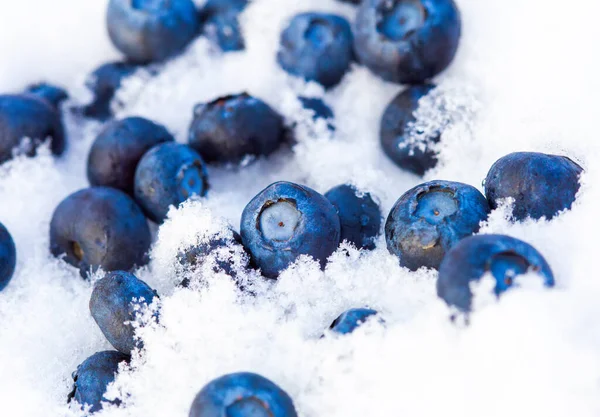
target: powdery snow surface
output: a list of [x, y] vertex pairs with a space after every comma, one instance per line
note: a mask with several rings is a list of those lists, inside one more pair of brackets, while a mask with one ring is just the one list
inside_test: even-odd
[[[322, 191], [347, 180], [378, 198], [386, 216], [397, 197], [422, 180], [399, 170], [383, 156], [378, 139], [379, 119], [386, 105], [403, 87], [383, 82], [360, 65], [354, 65], [338, 87], [326, 93], [321, 87], [291, 78], [275, 65], [279, 33], [293, 14], [303, 11], [332, 11], [353, 19], [354, 7], [332, 0], [254, 0], [241, 16], [247, 51], [222, 55], [204, 39], [197, 39], [183, 55], [160, 67], [159, 75], [138, 74], [128, 80], [117, 98], [118, 116], [141, 115], [163, 123], [184, 143], [195, 103], [246, 90], [267, 102], [297, 125], [298, 146], [238, 169], [210, 169], [212, 189], [207, 200], [191, 202], [176, 210], [158, 231], [151, 263], [137, 274], [161, 293], [161, 324], [140, 330], [146, 348], [118, 378], [108, 394], [124, 397], [124, 407], [107, 407], [97, 416], [186, 416], [195, 394], [211, 379], [233, 371], [253, 371], [268, 377], [289, 392], [301, 417], [428, 416], [599, 416], [600, 410], [600, 281], [598, 271], [598, 244], [600, 201], [600, 142], [598, 138], [599, 56], [598, 2], [593, 0], [552, 1], [532, 0], [459, 0], [464, 30], [459, 53], [452, 67], [436, 80], [440, 86], [435, 96], [423, 100], [416, 128], [425, 133], [446, 124], [440, 148], [441, 165], [424, 178], [463, 181], [479, 188], [492, 162], [511, 151], [538, 151], [569, 155], [586, 169], [574, 208], [551, 221], [508, 223], [509, 206], [494, 211], [482, 231], [512, 235], [533, 244], [549, 260], [558, 284], [552, 291], [533, 285], [505, 294], [500, 301], [479, 302], [468, 327], [451, 324], [448, 309], [435, 295], [436, 272], [402, 270], [380, 237], [376, 250], [367, 254], [342, 245], [323, 273], [311, 259], [301, 259], [272, 286], [246, 275], [256, 297], [245, 296], [224, 276], [203, 270], [208, 285], [176, 288], [183, 274], [176, 258], [180, 250], [226, 228], [226, 220], [238, 229], [242, 208], [260, 190], [275, 180], [295, 181]], [[14, 416], [79, 416], [81, 412], [65, 405], [76, 366], [93, 353], [110, 348], [88, 312], [92, 284], [82, 280], [76, 270], [49, 256], [48, 229], [53, 208], [68, 194], [87, 185], [84, 160], [100, 125], [67, 117], [70, 147], [65, 156], [56, 160], [43, 150], [35, 159], [18, 158], [0, 167], [0, 219], [11, 232], [17, 244], [18, 266], [11, 284], [0, 294], [0, 414]], [[11, 93], [34, 81], [45, 80], [68, 86], [75, 104], [90, 100], [82, 81], [95, 66], [118, 57], [104, 30], [105, 0], [5, 0], [0, 17], [0, 89]], [[385, 328], [375, 321], [346, 337], [319, 339], [324, 330], [343, 309], [367, 305], [380, 311], [388, 324]], [[324, 123], [314, 125], [295, 97], [299, 94], [323, 97], [335, 112], [337, 131], [331, 136]]]

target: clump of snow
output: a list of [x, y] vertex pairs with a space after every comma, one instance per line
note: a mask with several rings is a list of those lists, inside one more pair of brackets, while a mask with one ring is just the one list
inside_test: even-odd
[[[157, 232], [151, 263], [136, 273], [160, 292], [160, 324], [139, 329], [144, 345], [106, 394], [123, 398], [123, 407], [107, 407], [99, 416], [186, 416], [195, 394], [211, 379], [231, 371], [254, 371], [274, 380], [292, 396], [301, 417], [413, 415], [418, 416], [597, 416], [600, 412], [600, 282], [597, 271], [600, 195], [600, 143], [597, 132], [598, 62], [598, 1], [574, 0], [569, 3], [537, 0], [457, 0], [463, 19], [463, 39], [452, 67], [435, 80], [441, 91], [450, 91], [466, 109], [477, 109], [445, 131], [440, 144], [440, 164], [422, 179], [401, 171], [381, 152], [378, 135], [381, 113], [402, 87], [384, 82], [356, 63], [337, 87], [327, 91], [289, 76], [274, 61], [280, 33], [294, 13], [309, 10], [335, 12], [353, 21], [355, 10], [351, 5], [333, 0], [253, 0], [239, 18], [248, 50], [223, 55], [203, 37], [195, 41], [183, 55], [156, 67], [156, 75], [135, 74], [118, 94], [117, 116], [142, 115], [165, 125], [184, 143], [195, 103], [246, 90], [280, 111], [290, 125], [297, 122], [296, 144], [239, 169], [209, 168], [211, 190], [208, 197], [175, 210]], [[188, 289], [177, 287], [176, 251], [225, 230], [227, 222], [237, 229], [242, 209], [255, 194], [275, 180], [299, 181], [321, 192], [347, 181], [380, 200], [384, 217], [400, 194], [422, 181], [436, 179], [463, 181], [479, 188], [492, 162], [512, 151], [537, 151], [569, 155], [586, 169], [574, 208], [551, 220], [510, 223], [510, 204], [494, 211], [480, 232], [507, 234], [529, 242], [547, 258], [557, 281], [554, 289], [525, 286], [477, 307], [468, 326], [457, 326], [449, 320], [450, 310], [435, 294], [436, 271], [401, 269], [380, 236], [376, 251], [365, 253], [344, 245], [333, 255], [324, 272], [313, 259], [300, 259], [275, 282], [264, 281], [252, 292], [243, 292], [234, 281], [209, 268], [202, 274], [209, 284]], [[49, 256], [48, 226], [54, 208], [67, 194], [86, 186], [85, 165], [88, 149], [101, 126], [66, 113], [70, 149], [57, 160], [45, 149], [35, 159], [20, 157], [0, 167], [0, 220], [11, 231], [17, 246], [18, 265], [14, 278], [0, 296], [0, 414], [15, 416], [76, 416], [82, 413], [65, 405], [75, 367], [94, 352], [111, 348], [88, 313], [91, 283], [80, 278], [77, 270]], [[0, 14], [0, 87], [4, 93], [17, 91], [30, 83], [43, 80], [68, 86], [75, 104], [86, 99], [82, 82], [97, 65], [120, 57], [108, 40], [103, 23], [106, 1], [28, 0], [7, 4]], [[365, 306], [381, 311], [387, 326], [372, 325], [349, 336], [319, 338], [335, 317], [348, 308]], [[322, 97], [335, 113], [335, 132], [308, 126], [311, 117], [300, 112], [297, 95]]]
[[461, 85], [449, 81], [442, 85], [434, 87], [431, 91], [419, 99], [418, 108], [412, 113], [416, 120], [408, 123], [406, 135], [407, 139], [398, 146], [409, 147], [412, 152], [417, 149], [423, 151], [429, 149], [439, 153], [443, 146], [449, 147], [457, 141], [463, 142], [475, 140], [474, 133], [471, 128], [481, 106], [474, 87], [470, 85]]
[[[148, 283], [155, 283], [155, 288], [162, 293], [169, 293], [184, 280], [189, 281], [191, 285], [197, 283], [208, 284], [217, 274], [222, 280], [228, 273], [235, 274], [235, 279], [239, 281], [262, 281], [260, 276], [246, 271], [249, 257], [241, 245], [220, 246], [213, 248], [204, 256], [200, 258], [193, 252], [194, 248], [208, 248], [211, 242], [221, 241], [225, 242], [234, 240], [232, 227], [224, 218], [214, 215], [199, 199], [192, 199], [181, 205], [179, 210], [171, 209], [168, 217], [158, 230], [156, 242], [151, 252], [151, 261], [148, 273]], [[218, 264], [226, 264], [232, 271], [222, 271]], [[190, 262], [189, 258], [200, 260]]]

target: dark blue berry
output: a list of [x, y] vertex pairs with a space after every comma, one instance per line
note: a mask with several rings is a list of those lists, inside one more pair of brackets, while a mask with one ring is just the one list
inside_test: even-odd
[[92, 146], [88, 157], [87, 170], [88, 179], [91, 185], [99, 185], [108, 186], [119, 189], [133, 196], [135, 170], [139, 161], [147, 150], [160, 143], [174, 141], [173, 137], [164, 126], [154, 123], [150, 120], [139, 117], [131, 117], [110, 122], [97, 137]]
[[170, 142], [157, 145], [149, 150], [141, 159], [135, 172], [134, 193], [136, 199], [147, 214], [149, 218], [160, 224], [165, 218], [171, 205], [176, 206], [193, 196], [204, 196], [208, 190], [208, 177], [203, 160], [200, 155], [187, 145]]
[[75, 192], [63, 200], [55, 210], [50, 225], [50, 249], [54, 256], [63, 256], [66, 262], [80, 269], [81, 276], [85, 277], [89, 271], [102, 267], [105, 271], [120, 270], [129, 270], [136, 266], [144, 265], [148, 260], [146, 255], [151, 243], [150, 231], [146, 220], [139, 206], [126, 194], [116, 189], [105, 187], [92, 187]]
[[583, 169], [568, 157], [531, 152], [515, 152], [507, 155], [499, 159], [491, 168], [485, 181], [485, 192], [491, 207], [496, 209], [500, 200], [510, 197], [514, 198], [514, 206], [513, 215], [516, 220], [522, 220], [528, 217], [535, 219], [543, 217], [550, 219], [563, 210], [570, 209], [580, 187], [579, 179]]
[[16, 249], [15, 244], [11, 235], [4, 225], [0, 222], [0, 291], [2, 291], [9, 283], [14, 273], [16, 265]]
[[195, 37], [198, 27], [197, 12], [193, 0], [110, 0], [107, 13], [107, 25], [110, 38], [114, 45], [132, 62], [143, 63], [161, 61], [178, 54]]
[[[241, 236], [236, 232], [230, 229], [226, 232], [221, 232], [210, 237], [207, 241], [203, 241], [197, 245], [187, 248], [179, 253], [178, 258], [181, 265], [186, 269], [197, 270], [208, 263], [211, 264], [214, 272], [223, 272], [234, 279], [238, 279], [238, 273], [242, 270], [249, 268], [249, 254], [246, 253], [242, 243]], [[190, 282], [188, 277], [180, 284], [184, 287], [188, 287]]]
[[86, 83], [87, 86], [93, 94], [93, 99], [91, 103], [83, 107], [82, 112], [85, 116], [101, 120], [105, 120], [112, 117], [111, 102], [116, 92], [120, 87], [123, 79], [133, 74], [140, 67], [131, 63], [121, 62], [113, 62], [102, 65], [93, 72]]
[[286, 392], [269, 380], [257, 374], [245, 372], [239, 372], [222, 376], [210, 382], [198, 393], [193, 402], [188, 417], [298, 417], [292, 400]]
[[349, 67], [353, 56], [352, 47], [352, 33], [349, 23], [343, 18], [336, 15], [320, 13], [302, 13], [294, 17], [287, 28], [281, 34], [280, 47], [277, 57], [278, 64], [288, 73], [311, 81], [315, 81], [327, 88], [331, 87], [339, 83]]
[[115, 351], [102, 351], [94, 354], [81, 363], [73, 374], [74, 386], [73, 390], [70, 394], [68, 400], [70, 402], [74, 400], [82, 406], [90, 406], [89, 411], [93, 413], [102, 409], [102, 402], [119, 405], [120, 399], [108, 400], [103, 397], [105, 393], [108, 385], [114, 381], [120, 363], [128, 363], [130, 359], [128, 355]]
[[382, 117], [380, 128], [380, 141], [386, 155], [399, 167], [421, 176], [428, 170], [434, 167], [437, 163], [437, 155], [430, 145], [439, 142], [441, 131], [426, 141], [415, 140], [415, 132], [411, 132], [411, 126], [416, 120], [414, 113], [418, 108], [420, 99], [431, 91], [436, 86], [428, 84], [410, 86], [394, 98], [387, 107]]
[[333, 205], [336, 209], [340, 219], [341, 227], [341, 241], [345, 240], [351, 243], [360, 249], [368, 249], [370, 250], [375, 248], [375, 239], [379, 234], [381, 226], [382, 218], [381, 212], [378, 204], [374, 201], [369, 193], [365, 193], [359, 197], [357, 190], [352, 186], [347, 184], [343, 184], [333, 188], [324, 195]]
[[221, 12], [232, 11], [238, 13], [242, 11], [246, 6], [248, 4], [248, 0], [207, 0], [203, 8], [208, 9], [214, 12]]
[[189, 145], [198, 151], [208, 163], [238, 163], [248, 156], [265, 156], [274, 152], [285, 139], [285, 134], [283, 118], [264, 102], [245, 93], [218, 98], [211, 102], [197, 105], [194, 110], [194, 118], [190, 128], [189, 139]]
[[39, 83], [28, 86], [25, 92], [34, 95], [45, 100], [53, 106], [53, 107], [58, 108], [60, 104], [64, 101], [69, 97], [67, 92], [63, 89], [57, 86], [45, 83]]
[[201, 13], [202, 31], [213, 43], [219, 46], [222, 51], [226, 52], [243, 50], [245, 46], [242, 32], [238, 20], [238, 12], [234, 9], [221, 11], [212, 9], [207, 6]]
[[[53, 154], [58, 155], [62, 154], [65, 148], [65, 135], [60, 114], [56, 108], [47, 101], [32, 94], [24, 94], [20, 95], [0, 95], [0, 164], [12, 158], [14, 148], [20, 148], [27, 154], [31, 156], [35, 155], [36, 148], [46, 140], [50, 140], [50, 147]], [[28, 142], [23, 142], [24, 138], [28, 138]]]
[[399, 258], [400, 265], [415, 270], [421, 267], [438, 268], [444, 256], [452, 246], [462, 239], [478, 231], [482, 221], [486, 220], [490, 208], [484, 196], [476, 189], [469, 185], [455, 182], [435, 180], [419, 185], [406, 192], [395, 204], [388, 217], [385, 227], [385, 231], [388, 250]]
[[472, 297], [471, 284], [480, 280], [484, 274], [490, 273], [496, 281], [494, 292], [498, 296], [511, 287], [518, 285], [519, 276], [527, 272], [534, 272], [539, 274], [544, 284], [549, 287], [555, 286], [552, 272], [544, 257], [532, 246], [520, 240], [508, 236], [498, 235], [477, 235], [462, 240], [449, 251], [441, 264], [437, 284], [437, 293], [448, 305], [453, 306], [463, 311], [469, 311], [472, 307]]
[[357, 328], [366, 322], [369, 317], [375, 316], [379, 313], [374, 310], [366, 308], [354, 308], [346, 311], [333, 321], [329, 328], [333, 332], [341, 334], [348, 334], [353, 332]]
[[135, 337], [135, 327], [131, 324], [143, 315], [143, 307], [151, 304], [157, 295], [146, 283], [128, 272], [116, 271], [109, 273], [95, 284], [89, 303], [90, 313], [106, 338], [116, 350], [128, 355], [133, 349], [142, 347], [140, 340]]
[[245, 208], [242, 215], [240, 232], [244, 246], [249, 250], [255, 263], [267, 278], [275, 278], [301, 255], [310, 255], [324, 267], [327, 259], [337, 248], [340, 241], [340, 221], [335, 208], [325, 197], [310, 188], [288, 182], [275, 182], [259, 193]]
[[322, 99], [318, 98], [310, 97], [298, 97], [303, 107], [304, 108], [313, 112], [312, 118], [314, 122], [320, 119], [326, 120], [329, 131], [334, 131], [335, 127], [333, 123], [334, 118], [334, 114], [330, 107], [324, 103]]
[[461, 30], [460, 14], [453, 0], [364, 0], [358, 9], [354, 31], [354, 49], [360, 61], [376, 74], [388, 81], [403, 83], [420, 83], [433, 77], [447, 68], [453, 59], [458, 47]]

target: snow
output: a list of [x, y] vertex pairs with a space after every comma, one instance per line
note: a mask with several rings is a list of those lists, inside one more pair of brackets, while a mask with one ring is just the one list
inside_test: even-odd
[[[448, 124], [440, 146], [440, 165], [424, 178], [463, 181], [479, 188], [492, 162], [512, 151], [537, 151], [568, 155], [585, 168], [581, 189], [573, 209], [554, 219], [510, 224], [507, 205], [493, 212], [482, 233], [504, 233], [530, 242], [548, 259], [558, 284], [552, 291], [533, 285], [505, 294], [499, 302], [481, 302], [467, 327], [450, 323], [448, 308], [435, 296], [435, 271], [410, 272], [399, 267], [380, 237], [376, 251], [364, 254], [344, 245], [334, 256], [324, 272], [310, 259], [301, 259], [273, 285], [258, 281], [254, 296], [244, 296], [222, 275], [205, 272], [207, 285], [190, 289], [176, 288], [178, 269], [173, 257], [182, 246], [204, 239], [227, 222], [238, 228], [242, 208], [260, 190], [275, 180], [297, 181], [322, 192], [347, 180], [379, 199], [385, 216], [402, 193], [422, 180], [401, 171], [385, 158], [378, 143], [379, 120], [386, 105], [403, 87], [385, 83], [357, 64], [332, 91], [291, 78], [277, 67], [275, 59], [279, 34], [293, 14], [304, 10], [332, 11], [353, 19], [354, 7], [332, 0], [255, 0], [241, 15], [247, 51], [223, 55], [201, 37], [184, 54], [161, 67], [158, 76], [138, 75], [128, 80], [119, 95], [118, 116], [141, 115], [164, 124], [184, 143], [194, 104], [226, 94], [246, 91], [266, 101], [299, 127], [297, 147], [237, 169], [210, 168], [210, 197], [172, 211], [169, 220], [158, 231], [150, 265], [137, 273], [161, 294], [161, 324], [139, 329], [146, 348], [118, 378], [108, 394], [124, 396], [124, 408], [108, 407], [97, 416], [186, 416], [194, 396], [209, 380], [231, 371], [254, 371], [274, 380], [291, 395], [301, 417], [402, 416], [597, 416], [600, 412], [600, 282], [597, 271], [600, 195], [600, 142], [597, 137], [600, 88], [598, 46], [600, 27], [596, 22], [600, 4], [592, 0], [553, 2], [538, 0], [457, 0], [463, 19], [463, 39], [454, 65], [436, 80], [449, 115], [440, 122]], [[48, 224], [54, 208], [69, 193], [86, 186], [85, 165], [88, 148], [101, 126], [93, 122], [82, 123], [67, 115], [70, 147], [65, 157], [54, 160], [46, 149], [34, 159], [18, 158], [0, 167], [0, 220], [11, 231], [17, 245], [18, 265], [14, 279], [0, 295], [0, 414], [15, 416], [76, 416], [82, 414], [65, 404], [75, 367], [94, 352], [111, 348], [88, 313], [92, 283], [81, 280], [78, 271], [51, 257], [48, 250]], [[106, 0], [5, 1], [0, 14], [0, 91], [14, 92], [33, 82], [45, 80], [67, 86], [77, 103], [90, 99], [82, 81], [98, 64], [118, 58], [103, 28]], [[344, 337], [319, 337], [344, 309], [367, 305], [380, 311], [387, 322], [385, 328], [375, 321]], [[310, 126], [310, 114], [300, 111], [297, 95], [323, 97], [336, 113], [336, 131], [331, 139], [325, 125]], [[441, 120], [427, 117], [437, 100], [424, 100], [419, 123], [432, 127]], [[467, 108], [468, 117], [453, 117], [459, 108]]]

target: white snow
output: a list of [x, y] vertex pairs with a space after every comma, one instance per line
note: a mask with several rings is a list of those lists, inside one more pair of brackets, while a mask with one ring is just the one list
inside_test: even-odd
[[[506, 294], [499, 302], [481, 303], [467, 327], [451, 324], [447, 307], [435, 296], [435, 271], [410, 272], [399, 267], [380, 237], [376, 251], [364, 254], [346, 246], [334, 254], [324, 273], [310, 259], [301, 259], [273, 285], [258, 284], [255, 297], [243, 297], [229, 280], [205, 270], [207, 287], [178, 290], [174, 255], [182, 245], [201, 239], [227, 220], [237, 228], [243, 207], [260, 190], [275, 180], [299, 181], [321, 192], [347, 180], [378, 198], [386, 216], [397, 197], [422, 180], [397, 169], [382, 153], [378, 140], [379, 119], [386, 105], [403, 87], [380, 81], [365, 68], [355, 64], [339, 86], [330, 91], [292, 78], [279, 69], [275, 61], [279, 33], [293, 13], [312, 10], [333, 11], [353, 19], [354, 7], [334, 0], [255, 0], [241, 15], [247, 51], [222, 55], [204, 39], [198, 39], [185, 54], [164, 65], [157, 77], [133, 76], [119, 94], [118, 116], [142, 115], [164, 124], [184, 143], [194, 104], [226, 94], [249, 91], [301, 125], [297, 147], [237, 169], [210, 168], [210, 198], [172, 211], [170, 220], [158, 231], [151, 264], [137, 274], [161, 293], [161, 325], [140, 329], [147, 351], [134, 357], [131, 370], [122, 372], [108, 394], [125, 396], [124, 408], [107, 407], [98, 417], [186, 416], [194, 396], [209, 380], [226, 373], [243, 370], [257, 372], [275, 381], [291, 395], [301, 417], [430, 416], [490, 417], [499, 416], [591, 417], [600, 415], [600, 283], [598, 268], [600, 193], [600, 142], [598, 135], [600, 4], [593, 0], [552, 1], [532, 0], [457, 0], [463, 19], [463, 39], [454, 65], [436, 80], [442, 91], [452, 92], [446, 99], [449, 108], [468, 107], [469, 117], [456, 121], [452, 116], [441, 144], [440, 165], [425, 178], [461, 181], [479, 187], [493, 161], [511, 151], [537, 151], [569, 155], [587, 170], [574, 208], [551, 221], [509, 223], [507, 206], [495, 211], [482, 231], [508, 234], [530, 242], [548, 259], [558, 283], [553, 291], [529, 285]], [[18, 265], [14, 279], [0, 295], [0, 416], [75, 416], [81, 413], [65, 404], [75, 367], [92, 353], [111, 348], [88, 313], [91, 283], [81, 280], [78, 271], [51, 257], [48, 250], [48, 224], [54, 208], [69, 193], [86, 186], [85, 163], [89, 147], [101, 125], [95, 123], [78, 124], [68, 115], [69, 151], [57, 161], [46, 150], [34, 159], [18, 158], [0, 167], [0, 218], [17, 241]], [[77, 102], [89, 99], [82, 82], [95, 67], [120, 55], [110, 44], [104, 28], [105, 0], [3, 0], [0, 16], [0, 92], [14, 92], [33, 82], [45, 80], [67, 86]], [[319, 339], [323, 331], [342, 310], [367, 305], [382, 312], [387, 327], [372, 322], [348, 337]], [[334, 137], [329, 139], [326, 125], [306, 127], [311, 115], [300, 111], [297, 94], [323, 97], [336, 113]]]

